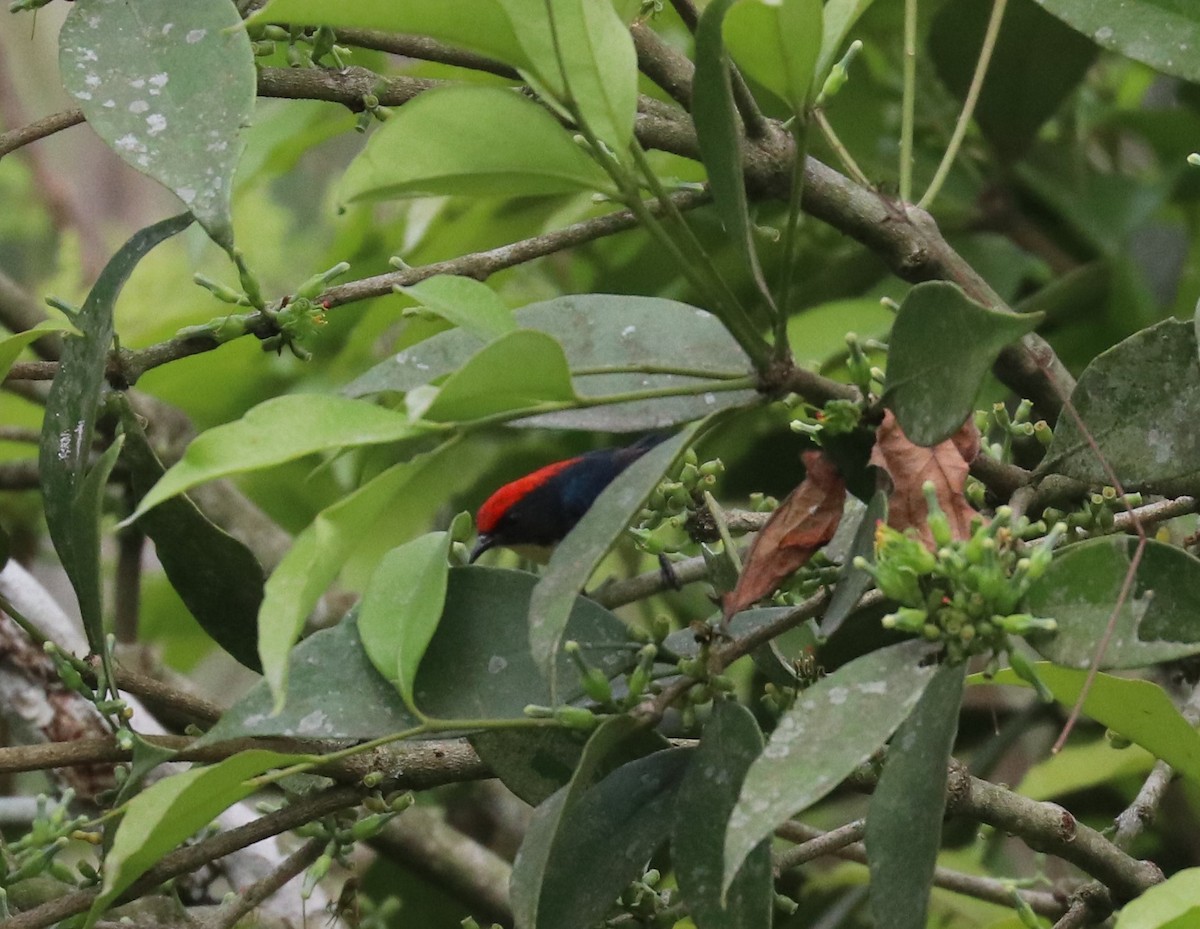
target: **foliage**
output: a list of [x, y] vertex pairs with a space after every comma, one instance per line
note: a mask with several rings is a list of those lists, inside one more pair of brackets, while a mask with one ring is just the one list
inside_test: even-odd
[[[232, 925], [246, 908], [289, 919], [289, 901], [322, 899], [346, 925], [386, 925], [398, 885], [405, 917], [436, 928], [490, 918], [525, 929], [569, 927], [949, 926], [1097, 924], [1122, 906], [1117, 926], [1176, 927], [1193, 918], [1199, 722], [1196, 521], [1200, 492], [1197, 208], [1200, 14], [1151, 0], [884, 0], [386, 0], [194, 0], [14, 0], [8, 20], [58, 34], [59, 83], [79, 109], [56, 121], [19, 125], [46, 97], [0, 78], [0, 316], [5, 384], [0, 470], [0, 647], [13, 741], [94, 735], [49, 760], [19, 745], [0, 750], [0, 770], [52, 770], [57, 793], [0, 846], [0, 914], [30, 928], [72, 918], [89, 927], [124, 900], [144, 920], [167, 882], [268, 835], [296, 830], [307, 844], [222, 906], [213, 925]], [[501, 549], [471, 565], [471, 511], [501, 485], [551, 462], [634, 441], [625, 432], [652, 437], [609, 484], [586, 488], [586, 509], [540, 569]], [[534, 808], [510, 842], [441, 822], [476, 800], [446, 785], [489, 776]], [[102, 199], [85, 181], [95, 155], [147, 175], [111, 174], [129, 204], [161, 184], [188, 212], [136, 208], [95, 223]], [[218, 712], [166, 684], [147, 689], [114, 642], [155, 646], [221, 706]], [[73, 590], [89, 656], [35, 580], [18, 563], [34, 560]], [[58, 130], [84, 120], [95, 134], [60, 181], [46, 162]], [[1020, 789], [997, 783], [1039, 761], [1051, 725], [1072, 741]], [[207, 731], [169, 739], [133, 693]], [[242, 831], [226, 811], [267, 790], [276, 803]], [[1099, 759], [1102, 731], [1114, 746], [1139, 745], [1133, 764]], [[13, 29], [0, 31], [0, 49], [41, 66]], [[49, 294], [67, 321], [46, 318], [30, 294]], [[190, 909], [214, 888], [173, 886]], [[165, 766], [178, 748], [198, 753], [191, 769]], [[261, 896], [303, 871], [304, 887]], [[1160, 802], [1180, 813], [1149, 830]], [[1173, 770], [1185, 787], [1162, 800]]]

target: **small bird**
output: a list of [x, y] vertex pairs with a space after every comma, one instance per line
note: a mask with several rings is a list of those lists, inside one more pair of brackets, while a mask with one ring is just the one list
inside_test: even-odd
[[482, 505], [477, 512], [476, 525], [479, 535], [469, 560], [473, 562], [485, 551], [498, 546], [513, 548], [524, 554], [535, 556], [562, 540], [579, 521], [605, 488], [633, 462], [665, 438], [663, 434], [652, 434], [629, 446], [596, 450], [579, 456], [547, 465], [498, 489]]

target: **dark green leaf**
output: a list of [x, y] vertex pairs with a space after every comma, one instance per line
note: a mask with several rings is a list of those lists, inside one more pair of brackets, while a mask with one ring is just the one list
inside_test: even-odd
[[[573, 372], [611, 369], [614, 373], [574, 374], [574, 389], [580, 397], [590, 397], [695, 384], [705, 374], [723, 378], [742, 376], [750, 371], [749, 360], [716, 317], [691, 305], [658, 298], [596, 294], [566, 296], [524, 307], [512, 314], [519, 326], [548, 333], [560, 343]], [[753, 389], [655, 399], [540, 415], [521, 421], [521, 425], [619, 432], [662, 428], [691, 420], [726, 407], [745, 404], [755, 397]], [[387, 391], [408, 391], [454, 371], [485, 344], [467, 331], [443, 332], [381, 363], [350, 384], [344, 391], [354, 397]], [[694, 376], [628, 368], [677, 370], [682, 362]]]
[[313, 453], [350, 446], [386, 443], [425, 436], [435, 429], [428, 424], [411, 422], [406, 416], [366, 403], [326, 394], [313, 393], [278, 396], [251, 408], [241, 419], [214, 427], [200, 434], [189, 445], [182, 459], [174, 465], [141, 501], [131, 520], [167, 499], [206, 481], [280, 464]]
[[247, 21], [249, 25], [282, 22], [339, 27], [375, 29], [392, 32], [424, 35], [495, 58], [517, 67], [529, 67], [513, 25], [503, 4], [495, 0], [439, 0], [435, 4], [424, 0], [355, 0], [351, 3], [332, 4], [325, 0], [272, 0]]
[[366, 147], [350, 165], [341, 181], [340, 196], [345, 201], [445, 195], [522, 197], [597, 191], [615, 194], [606, 175], [545, 108], [513, 91], [490, 87], [454, 86], [427, 91], [397, 110], [370, 138]]
[[[992, 58], [973, 114], [987, 140], [1008, 160], [1020, 157], [1035, 138], [1041, 125], [1057, 111], [1067, 96], [1077, 87], [1098, 54], [1094, 44], [1041, 9], [1033, 0], [1009, 0]], [[950, 90], [961, 99], [965, 97], [974, 74], [991, 8], [989, 4], [950, 3], [943, 5], [933, 21], [929, 43], [934, 66]]]
[[1045, 9], [1100, 45], [1166, 73], [1194, 82], [1200, 81], [1200, 61], [1194, 52], [1200, 45], [1200, 9], [1186, 0], [1124, 0], [1120, 2], [1097, 2], [1093, 0], [1037, 0]]
[[[1124, 535], [1098, 538], [1071, 545], [1055, 556], [1044, 576], [1035, 583], [1027, 599], [1028, 610], [1036, 615], [1053, 618], [1059, 624], [1057, 633], [1031, 640], [1042, 655], [1057, 663], [1076, 668], [1088, 668], [1095, 657], [1102, 630], [1106, 627], [1130, 566], [1137, 539]], [[1200, 653], [1200, 560], [1177, 547], [1150, 539], [1142, 557], [1133, 586], [1123, 606], [1101, 665], [1106, 668], [1141, 667]]]
[[415, 539], [388, 552], [380, 562], [363, 595], [358, 618], [359, 631], [365, 650], [378, 671], [395, 685], [408, 706], [412, 707], [412, 692], [418, 666], [442, 616], [449, 570], [447, 559], [451, 542], [449, 532], [435, 532]]
[[690, 749], [677, 748], [655, 753], [622, 766], [579, 796], [565, 809], [553, 841], [551, 853], [538, 888], [537, 929], [575, 929], [596, 924], [611, 910], [622, 891], [644, 872], [651, 856], [666, 840], [672, 821], [677, 792], [692, 753]]
[[212, 744], [234, 738], [279, 736], [306, 739], [369, 739], [415, 727], [419, 721], [408, 711], [394, 686], [379, 675], [365, 654], [354, 620], [348, 619], [329, 629], [321, 630], [300, 642], [290, 654], [289, 684], [284, 707], [273, 715], [273, 698], [266, 680], [261, 681], [224, 713], [220, 721], [202, 738], [202, 744]]
[[930, 649], [925, 642], [909, 641], [874, 651], [845, 665], [802, 693], [780, 720], [761, 755], [748, 770], [724, 840], [724, 888], [728, 888], [747, 855], [783, 821], [822, 799], [884, 742], [913, 710], [937, 668], [918, 664]]
[[91, 650], [103, 653], [103, 623], [100, 584], [98, 508], [101, 488], [96, 489], [90, 510], [80, 505], [94, 439], [96, 418], [114, 334], [113, 309], [118, 295], [138, 261], [156, 245], [186, 228], [193, 218], [184, 214], [143, 229], [132, 237], [108, 263], [91, 290], [76, 321], [83, 337], [65, 339], [60, 366], [47, 398], [39, 448], [39, 475], [49, 535], [75, 591]]
[[966, 667], [945, 665], [935, 674], [910, 716], [901, 725], [892, 740], [880, 781], [871, 799], [865, 837], [871, 876], [871, 906], [877, 925], [898, 929], [926, 929], [929, 894], [941, 841], [949, 759], [957, 731]]
[[843, 561], [842, 571], [829, 604], [821, 621], [820, 629], [821, 635], [827, 638], [833, 635], [856, 607], [860, 598], [873, 585], [873, 577], [868, 571], [854, 566], [854, 559], [860, 556], [873, 564], [875, 551], [875, 534], [879, 523], [887, 519], [887, 494], [878, 490], [872, 497], [859, 523], [850, 547]]
[[[532, 660], [528, 616], [537, 578], [523, 572], [475, 566], [452, 569], [443, 616], [418, 672], [414, 696], [416, 705], [431, 716], [442, 718], [521, 718], [527, 704], [551, 704], [551, 690], [546, 676]], [[572, 594], [565, 634], [580, 644], [585, 661], [612, 677], [633, 665], [635, 651], [622, 623], [611, 613], [587, 598]], [[582, 692], [574, 665], [565, 654], [558, 654], [555, 668], [561, 697], [570, 700]]]
[[908, 438], [917, 445], [930, 447], [950, 437], [972, 413], [977, 394], [997, 355], [1005, 346], [1035, 328], [1041, 317], [1020, 316], [989, 310], [965, 296], [958, 286], [943, 282], [925, 282], [914, 287], [904, 299], [890, 336], [885, 397]]
[[679, 790], [672, 832], [672, 859], [681, 894], [698, 929], [759, 929], [770, 925], [773, 905], [770, 841], [765, 838], [748, 856], [723, 899], [721, 894], [722, 848], [726, 822], [736, 802], [745, 773], [763, 749], [763, 736], [751, 713], [733, 701], [720, 701], [714, 705], [712, 716], [704, 728], [700, 743]]
[[479, 351], [447, 379], [424, 414], [431, 421], [468, 421], [507, 411], [536, 407], [540, 404], [574, 400], [570, 372], [561, 347], [552, 337], [537, 331], [521, 329], [502, 336]]
[[[229, 654], [252, 670], [261, 670], [257, 647], [257, 616], [263, 597], [264, 573], [253, 553], [243, 544], [212, 523], [186, 496], [180, 495], [159, 505], [139, 518], [136, 525], [154, 542], [157, 557], [176, 592], [204, 630]], [[162, 477], [163, 469], [129, 403], [122, 396], [120, 407], [125, 439], [123, 457], [134, 496], [139, 499]]]
[[[1169, 319], [1139, 332], [1095, 358], [1083, 372], [1072, 395], [1072, 403], [1112, 469], [1129, 488], [1152, 484], [1159, 487], [1174, 481], [1186, 481], [1200, 473], [1200, 393], [1185, 386], [1200, 383], [1200, 369], [1195, 328], [1191, 321]], [[1065, 411], [1059, 419], [1051, 446], [1039, 469], [1039, 473], [1059, 473], [1093, 484], [1109, 483], [1107, 473], [1081, 434], [1074, 417]]]
[[734, 0], [714, 0], [703, 9], [696, 31], [696, 65], [693, 83], [692, 114], [702, 159], [707, 172], [714, 202], [727, 235], [733, 242], [757, 286], [766, 307], [773, 308], [772, 300], [762, 271], [754, 241], [747, 201], [741, 151], [743, 134], [733, 98], [729, 60], [722, 35], [723, 21]]
[[[1087, 716], [1133, 742], [1169, 764], [1178, 772], [1200, 784], [1200, 733], [1187, 721], [1162, 687], [1150, 681], [1121, 678], [1100, 673], [1092, 681], [1081, 711]], [[1088, 678], [1088, 672], [1040, 662], [1033, 665], [1038, 676], [1058, 701], [1065, 706], [1075, 706]], [[994, 683], [1030, 686], [1011, 669], [1003, 669], [991, 679]], [[985, 683], [989, 680], [977, 674], [972, 683]]]
[[[575, 527], [557, 547], [531, 598], [529, 608], [529, 641], [534, 659], [539, 667], [552, 670], [561, 657], [559, 648], [577, 596], [597, 565], [659, 482], [662, 476], [695, 436], [698, 426], [690, 426], [653, 448], [633, 463], [608, 486]], [[558, 676], [551, 676], [551, 694], [555, 693]]]
[[160, 859], [230, 806], [253, 793], [257, 788], [246, 781], [272, 768], [280, 767], [300, 759], [296, 756], [261, 750], [239, 753], [213, 766], [196, 768], [161, 780], [134, 798], [127, 807], [104, 863], [104, 883], [88, 914], [86, 925], [90, 927], [121, 893]]
[[251, 46], [234, 5], [227, 0], [141, 0], [136, 4], [107, 0], [78, 0], [71, 7], [59, 36], [60, 68], [65, 87], [79, 103], [90, 125], [119, 157], [172, 190], [216, 242], [229, 251], [234, 247], [230, 207], [233, 176], [242, 149], [241, 128], [249, 124], [256, 96], [256, 74]]

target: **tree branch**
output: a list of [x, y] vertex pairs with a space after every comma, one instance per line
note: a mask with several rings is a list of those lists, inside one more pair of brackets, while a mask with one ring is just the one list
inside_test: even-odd
[[315, 837], [307, 842], [264, 878], [223, 903], [210, 919], [203, 923], [201, 929], [232, 929], [242, 919], [316, 861], [325, 849], [327, 841]]

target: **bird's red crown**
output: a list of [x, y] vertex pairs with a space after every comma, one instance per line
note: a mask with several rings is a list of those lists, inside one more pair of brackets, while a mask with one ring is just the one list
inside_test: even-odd
[[478, 532], [485, 534], [493, 532], [497, 524], [507, 510], [529, 493], [563, 470], [578, 461], [579, 456], [547, 465], [517, 480], [503, 486], [493, 493], [479, 508], [476, 519], [476, 527]]

